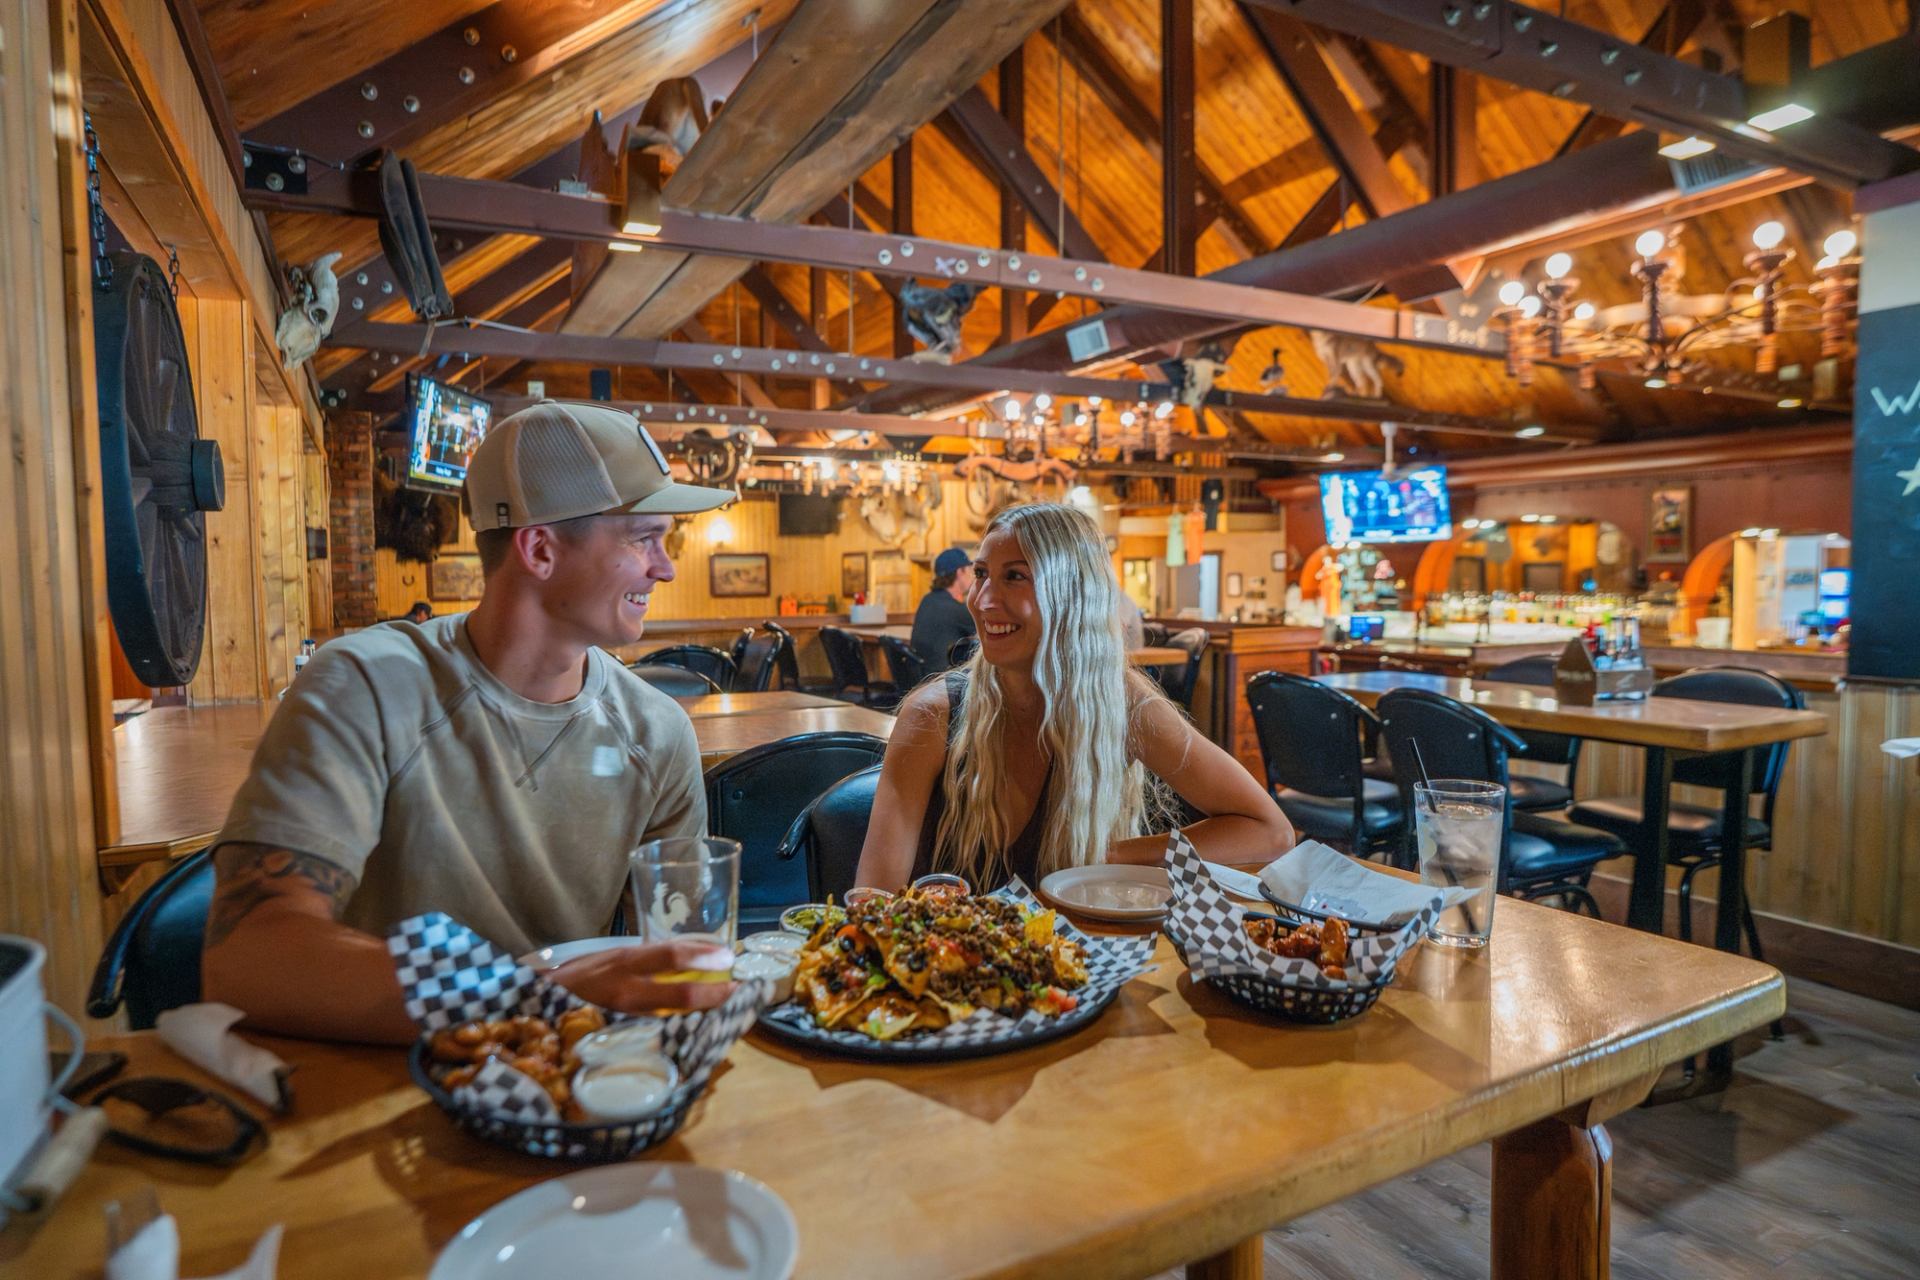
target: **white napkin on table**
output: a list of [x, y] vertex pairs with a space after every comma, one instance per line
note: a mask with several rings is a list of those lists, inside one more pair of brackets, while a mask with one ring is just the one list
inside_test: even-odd
[[1884, 741], [1880, 746], [1884, 752], [1897, 758], [1909, 758], [1920, 754], [1920, 737], [1914, 738], [1898, 738]]
[[1204, 864], [1208, 871], [1222, 888], [1237, 896], [1257, 902], [1264, 900], [1260, 888], [1261, 881], [1257, 875], [1209, 861]]
[[1366, 867], [1318, 841], [1306, 840], [1261, 871], [1259, 879], [1279, 901], [1339, 916], [1353, 922], [1397, 927], [1406, 923], [1429, 905], [1437, 891], [1446, 908], [1473, 898], [1480, 890], [1461, 887], [1441, 887], [1403, 880]]
[[[150, 1221], [108, 1259], [105, 1280], [179, 1280], [180, 1241], [176, 1221], [169, 1215], [162, 1215]], [[242, 1266], [206, 1280], [274, 1280], [283, 1227], [277, 1223], [264, 1233]]]
[[285, 1114], [290, 1108], [293, 1098], [287, 1080], [293, 1069], [274, 1053], [246, 1041], [230, 1030], [245, 1015], [239, 1010], [218, 1002], [188, 1005], [160, 1013], [155, 1027], [163, 1042], [191, 1063], [242, 1090], [277, 1113]]

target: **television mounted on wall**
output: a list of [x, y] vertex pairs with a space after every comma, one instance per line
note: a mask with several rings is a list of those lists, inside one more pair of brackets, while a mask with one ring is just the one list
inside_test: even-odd
[[1338, 546], [1350, 543], [1389, 543], [1442, 540], [1452, 535], [1449, 494], [1445, 467], [1437, 465], [1399, 471], [1391, 475], [1378, 471], [1323, 473], [1320, 478], [1322, 506], [1328, 544]]
[[464, 486], [469, 459], [491, 426], [493, 411], [491, 402], [426, 376], [414, 377], [409, 405], [407, 462], [402, 481], [405, 487], [458, 494]]

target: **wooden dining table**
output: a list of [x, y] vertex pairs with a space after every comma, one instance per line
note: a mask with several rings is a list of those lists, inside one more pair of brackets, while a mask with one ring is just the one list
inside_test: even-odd
[[[1493, 1142], [1492, 1273], [1496, 1280], [1588, 1280], [1607, 1275], [1611, 1150], [1604, 1121], [1642, 1100], [1663, 1066], [1774, 1018], [1785, 1007], [1782, 978], [1766, 965], [1524, 902], [1502, 900], [1487, 949], [1416, 948], [1373, 1010], [1336, 1026], [1293, 1025], [1243, 1007], [1188, 973], [1162, 938], [1154, 968], [1127, 984], [1097, 1021], [1064, 1039], [1000, 1056], [950, 1063], [887, 1065], [816, 1054], [753, 1033], [734, 1046], [682, 1131], [641, 1158], [738, 1170], [766, 1184], [790, 1206], [800, 1229], [796, 1277], [1141, 1277], [1184, 1263], [1192, 1280], [1259, 1276], [1264, 1230], [1481, 1142]], [[256, 1037], [295, 1067], [293, 1113], [267, 1120], [272, 1144], [243, 1165], [223, 1170], [173, 1163], [106, 1144], [50, 1218], [0, 1232], [0, 1268], [39, 1280], [76, 1280], [101, 1274], [104, 1206], [151, 1189], [179, 1224], [183, 1275], [209, 1275], [237, 1265], [264, 1229], [282, 1223], [281, 1280], [425, 1276], [438, 1252], [476, 1215], [526, 1187], [570, 1170], [467, 1137], [408, 1079], [401, 1051]], [[146, 1032], [96, 1045], [129, 1054], [132, 1072], [202, 1078]]]
[[[156, 708], [113, 729], [120, 816], [120, 838], [100, 849], [101, 874], [111, 881], [128, 875], [142, 863], [178, 857], [205, 847], [224, 822], [233, 797], [250, 766], [253, 752], [279, 702], [265, 701], [194, 707]], [[793, 691], [709, 695], [678, 700], [692, 718], [704, 769], [727, 759], [738, 752], [796, 734], [834, 730], [858, 731], [886, 738], [894, 719], [880, 711]]]
[[[1451, 678], [1408, 672], [1373, 671], [1317, 677], [1320, 683], [1344, 692], [1371, 708], [1393, 689], [1420, 689], [1445, 695], [1477, 708], [1507, 727], [1643, 747], [1645, 755], [1640, 832], [1630, 845], [1635, 859], [1627, 922], [1637, 929], [1659, 932], [1664, 926], [1674, 756], [1739, 751], [1750, 761], [1723, 797], [1722, 831], [1743, 831], [1749, 804], [1753, 757], [1760, 747], [1828, 733], [1827, 717], [1817, 712], [1668, 697], [1604, 701], [1585, 706], [1560, 702], [1547, 687]], [[1722, 847], [1714, 946], [1723, 951], [1739, 951], [1745, 887], [1745, 846], [1731, 840]], [[1710, 1071], [1711, 1080], [1722, 1083], [1731, 1064], [1724, 1051], [1718, 1051]]]
[[772, 691], [760, 693], [721, 694], [678, 700], [691, 717], [700, 749], [703, 770], [746, 750], [799, 734], [837, 731], [867, 733], [884, 740], [889, 736], [896, 719], [883, 711], [795, 691]]

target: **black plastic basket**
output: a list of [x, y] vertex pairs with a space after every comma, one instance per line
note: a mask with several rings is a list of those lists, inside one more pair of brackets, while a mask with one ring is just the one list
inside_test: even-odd
[[[1323, 987], [1237, 975], [1199, 979], [1217, 987], [1237, 1002], [1294, 1022], [1329, 1024], [1352, 1018], [1370, 1009], [1393, 979], [1391, 968], [1378, 982], [1362, 985], [1349, 982], [1340, 987]], [[1183, 963], [1192, 967], [1181, 939], [1168, 935]], [[1245, 919], [1279, 918], [1284, 923], [1299, 923], [1257, 912], [1247, 912]]]
[[605, 1162], [627, 1159], [671, 1137], [684, 1123], [695, 1102], [705, 1090], [705, 1080], [677, 1088], [667, 1108], [642, 1120], [608, 1125], [535, 1123], [515, 1120], [463, 1107], [432, 1075], [427, 1062], [427, 1043], [419, 1040], [408, 1055], [411, 1078], [465, 1131], [481, 1139], [527, 1154], [552, 1159]]

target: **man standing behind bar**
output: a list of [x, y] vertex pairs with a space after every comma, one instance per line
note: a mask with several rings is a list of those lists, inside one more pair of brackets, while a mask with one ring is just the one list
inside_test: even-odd
[[[203, 951], [203, 996], [242, 1008], [251, 1026], [324, 1038], [405, 1043], [414, 1037], [383, 934], [396, 921], [438, 909], [512, 953], [607, 932], [626, 884], [629, 851], [646, 838], [704, 835], [707, 819], [697, 743], [687, 714], [605, 651], [640, 639], [652, 589], [675, 576], [662, 543], [676, 516], [717, 508], [735, 495], [673, 482], [664, 456], [633, 417], [604, 406], [541, 402], [499, 423], [472, 456], [465, 494], [485, 576], [482, 599], [470, 614], [369, 628], [326, 644], [303, 670], [268, 727], [213, 850], [216, 882]], [[697, 947], [661, 944], [607, 951], [563, 965], [553, 976], [584, 999], [621, 1010], [716, 1004], [729, 985], [655, 982], [653, 974], [687, 968]]]
[[976, 627], [964, 601], [974, 577], [971, 557], [959, 547], [951, 547], [939, 553], [934, 562], [934, 577], [931, 589], [917, 608], [910, 638], [910, 646], [926, 665], [929, 672], [939, 672], [950, 668], [949, 649], [958, 639], [976, 636]]

